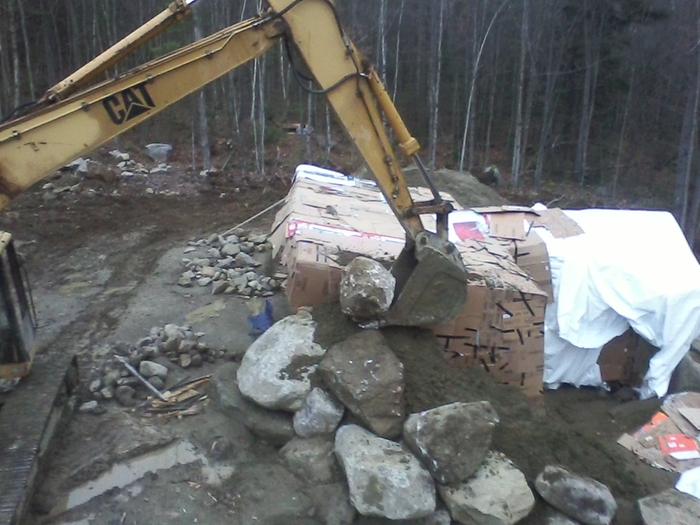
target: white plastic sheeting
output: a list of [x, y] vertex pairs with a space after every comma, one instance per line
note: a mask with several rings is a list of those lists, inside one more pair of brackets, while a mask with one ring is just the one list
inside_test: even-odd
[[565, 212], [582, 227], [584, 234], [562, 239], [554, 238], [545, 228], [537, 228], [537, 233], [545, 240], [549, 253], [555, 302], [548, 306], [545, 324], [545, 384], [554, 389], [562, 383], [597, 386], [603, 385], [597, 361], [602, 346], [631, 327], [639, 334], [660, 349], [652, 359], [641, 390], [642, 397], [662, 396], [666, 394], [672, 372], [687, 351], [692, 341], [700, 335], [700, 268], [673, 216], [666, 212], [591, 209]]

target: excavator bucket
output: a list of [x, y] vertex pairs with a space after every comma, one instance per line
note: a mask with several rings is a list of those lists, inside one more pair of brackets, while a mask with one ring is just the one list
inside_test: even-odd
[[459, 253], [454, 245], [430, 232], [422, 232], [417, 237], [415, 243], [407, 243], [392, 267], [392, 272], [397, 282], [395, 300], [385, 319], [388, 325], [413, 326], [427, 326], [439, 324], [449, 321], [461, 313], [466, 301], [467, 288], [466, 283], [467, 279], [466, 272]]

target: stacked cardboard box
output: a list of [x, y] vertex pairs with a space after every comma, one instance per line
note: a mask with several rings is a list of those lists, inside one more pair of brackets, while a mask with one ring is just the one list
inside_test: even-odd
[[[525, 234], [524, 218], [534, 213], [528, 208], [500, 207], [476, 211], [486, 217], [493, 232], [503, 236], [457, 242], [469, 275], [467, 304], [462, 315], [448, 324], [434, 327], [434, 332], [444, 345], [446, 359], [460, 367], [480, 366], [487, 370], [497, 381], [518, 386], [531, 396], [541, 391], [544, 362], [544, 313], [548, 294], [538, 286], [537, 278], [544, 283], [549, 283], [546, 251], [536, 237]], [[380, 192], [371, 182], [353, 180], [336, 173], [311, 170], [311, 174], [299, 170], [285, 205], [276, 216], [271, 237], [275, 252], [288, 273], [287, 293], [292, 306], [315, 305], [337, 300], [342, 268], [355, 254], [390, 260], [398, 255], [404, 244], [403, 231]], [[415, 187], [412, 191], [416, 201], [431, 198], [427, 189]], [[527, 266], [527, 272], [515, 263], [515, 253]], [[435, 225], [426, 220], [426, 227], [430, 229]]]

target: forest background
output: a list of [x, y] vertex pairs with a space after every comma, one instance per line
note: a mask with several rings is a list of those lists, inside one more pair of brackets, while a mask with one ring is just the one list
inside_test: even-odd
[[[518, 202], [551, 196], [570, 205], [668, 209], [674, 213], [692, 245], [700, 235], [700, 132], [700, 0], [336, 0], [337, 7], [352, 39], [377, 67], [406, 122], [425, 147], [425, 159], [431, 167], [445, 167], [479, 174], [493, 165], [502, 174], [501, 191]], [[360, 164], [322, 97], [312, 96], [294, 74], [290, 57], [281, 48], [224, 78], [121, 139], [136, 144], [144, 140], [174, 143], [194, 170], [226, 167], [273, 179], [290, 170], [291, 162], [307, 161], [347, 170], [357, 169]], [[168, 0], [1, 0], [0, 5], [0, 114], [8, 117], [17, 108], [39, 97], [45, 90], [166, 7]], [[193, 17], [169, 30], [110, 74], [117, 74], [257, 13], [266, 7], [258, 0], [198, 0]], [[290, 125], [304, 132], [292, 147], [287, 132]]]

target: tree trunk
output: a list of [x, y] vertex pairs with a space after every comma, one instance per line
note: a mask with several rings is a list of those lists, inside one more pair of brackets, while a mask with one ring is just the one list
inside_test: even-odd
[[26, 17], [23, 0], [16, 0], [19, 11], [23, 40], [25, 60], [25, 66], [29, 91], [30, 100], [34, 100], [35, 95], [34, 78], [31, 59], [30, 46], [27, 28]]
[[508, 4], [509, 0], [504, 0], [497, 9], [491, 19], [482, 39], [476, 59], [473, 65], [474, 70], [471, 78], [469, 94], [467, 101], [466, 115], [459, 160], [459, 171], [463, 171], [465, 161], [467, 141], [471, 119], [472, 104], [480, 61], [485, 45], [491, 30], [500, 12]]
[[602, 16], [597, 28], [592, 28], [588, 15], [588, 1], [584, 0], [584, 48], [585, 64], [584, 87], [581, 109], [581, 115], [574, 171], [576, 177], [582, 186], [585, 182], [586, 178], [590, 130], [592, 118], [595, 106], [595, 96], [599, 66], [600, 41], [602, 30], [603, 20]]
[[444, 21], [445, 0], [440, 0], [437, 24], [433, 26], [434, 45], [435, 51], [434, 68], [433, 66], [434, 74], [431, 80], [430, 102], [431, 116], [429, 124], [430, 143], [429, 164], [431, 169], [435, 169], [437, 152], [438, 135], [440, 91], [442, 67], [442, 41]]
[[635, 78], [635, 68], [633, 65], [630, 69], [630, 75], [628, 91], [626, 95], [623, 112], [615, 166], [611, 190], [611, 195], [614, 200], [617, 195], [618, 184], [621, 172], [624, 153], [624, 149], [625, 139], [632, 96]]
[[515, 128], [511, 174], [513, 187], [518, 189], [520, 178], [523, 137], [523, 98], [525, 78], [526, 50], [526, 44], [528, 36], [528, 0], [523, 0], [523, 7], [521, 27], [521, 34], [519, 66], [517, 93], [517, 102], [515, 118]]
[[[700, 107], [700, 45], [696, 44], [695, 48], [696, 58], [696, 72], [694, 82], [689, 86], [692, 93], [689, 97], [683, 128], [686, 135], [687, 141], [685, 145], [681, 144], [679, 155], [679, 165], [678, 176], [683, 186], [681, 194], [676, 193], [676, 202], [682, 201], [681, 209], [682, 213], [680, 223], [692, 248], [695, 243], [700, 210], [700, 177], [696, 176], [689, 214], [686, 212], [688, 205], [688, 197], [693, 159], [697, 142], [698, 111]], [[696, 18], [700, 16], [700, 0], [696, 0]], [[700, 18], [698, 19], [697, 31], [697, 42], [700, 42]], [[679, 188], [677, 185], [677, 193]]]
[[12, 99], [13, 109], [19, 107], [21, 99], [20, 82], [20, 71], [19, 56], [17, 36], [15, 11], [14, 10], [14, 4], [15, 0], [9, 0], [9, 12], [10, 18], [9, 22], [10, 36], [10, 47], [12, 59], [13, 73], [12, 80], [13, 78]]
[[[209, 139], [209, 126], [207, 112], [207, 103], [205, 90], [201, 89], [197, 96], [197, 113], [199, 144], [201, 155], [203, 170], [208, 171], [212, 169], [211, 151]], [[203, 36], [200, 17], [195, 9], [193, 16], [193, 22], [194, 36], [195, 40], [200, 40]]]
[[399, 11], [395, 51], [394, 78], [393, 82], [392, 95], [392, 100], [396, 101], [397, 90], [399, 78], [400, 51], [401, 33], [402, 24], [404, 12], [405, 4], [405, 0], [401, 0]]

